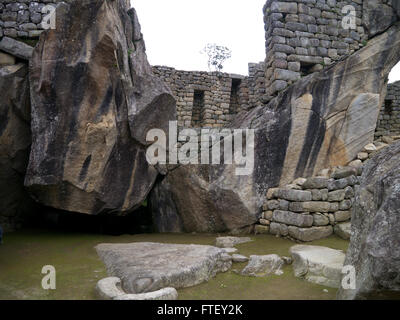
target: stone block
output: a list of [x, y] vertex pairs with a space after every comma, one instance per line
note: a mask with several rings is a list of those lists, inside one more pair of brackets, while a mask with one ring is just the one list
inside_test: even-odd
[[313, 217], [310, 215], [303, 215], [299, 214], [288, 211], [275, 210], [273, 217], [274, 222], [282, 223], [287, 225], [291, 225], [301, 227], [311, 227], [313, 223]]

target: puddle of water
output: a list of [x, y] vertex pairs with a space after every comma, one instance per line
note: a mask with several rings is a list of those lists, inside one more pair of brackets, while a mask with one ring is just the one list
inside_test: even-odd
[[[95, 252], [94, 246], [101, 243], [157, 242], [164, 243], [213, 245], [216, 235], [190, 234], [153, 234], [114, 236], [91, 234], [68, 233], [33, 230], [26, 230], [6, 235], [4, 245], [0, 246], [0, 300], [8, 299], [13, 300], [23, 299], [88, 300], [96, 298], [94, 289], [97, 281], [107, 276], [105, 267]], [[229, 272], [221, 274], [208, 282], [195, 287], [178, 290], [180, 299], [209, 300], [218, 300], [231, 299], [240, 300], [255, 299], [259, 300], [276, 299], [335, 299], [336, 290], [313, 284], [294, 277], [291, 266], [285, 266], [283, 276], [270, 276], [262, 278], [243, 277], [235, 273], [233, 269], [240, 270], [247, 264], [235, 264]], [[289, 248], [295, 244], [285, 239], [276, 238], [269, 235], [252, 236], [255, 241], [237, 246], [239, 253], [248, 256], [252, 254], [263, 255], [274, 253], [283, 256], [289, 256]], [[40, 271], [44, 265], [53, 265], [57, 272], [57, 290], [42, 290], [41, 283], [43, 276]], [[312, 245], [320, 245], [346, 251], [349, 243], [337, 237], [333, 236], [327, 239], [313, 242]]]

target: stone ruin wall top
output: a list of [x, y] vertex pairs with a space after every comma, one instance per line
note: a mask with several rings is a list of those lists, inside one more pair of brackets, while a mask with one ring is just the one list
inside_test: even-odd
[[[396, 18], [396, 11], [393, 7], [399, 6], [391, 0], [278, 0], [268, 0], [263, 8], [266, 36], [266, 58], [265, 62], [266, 68], [266, 97], [263, 99], [269, 101], [274, 96], [302, 77], [321, 70], [335, 62], [344, 58], [365, 46], [369, 39], [377, 34], [386, 30]], [[356, 17], [349, 21], [349, 14]]]

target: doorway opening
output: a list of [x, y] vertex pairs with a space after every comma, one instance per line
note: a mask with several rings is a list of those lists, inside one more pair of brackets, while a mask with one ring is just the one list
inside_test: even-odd
[[229, 114], [233, 115], [238, 113], [240, 110], [240, 102], [239, 93], [240, 89], [241, 81], [240, 79], [232, 79], [232, 83], [230, 101]]
[[203, 122], [204, 99], [205, 93], [205, 92], [200, 90], [195, 90], [194, 92], [194, 96], [192, 114], [192, 127], [201, 127]]

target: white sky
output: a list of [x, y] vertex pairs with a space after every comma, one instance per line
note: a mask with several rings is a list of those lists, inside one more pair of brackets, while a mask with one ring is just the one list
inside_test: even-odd
[[[224, 72], [243, 74], [248, 74], [248, 63], [264, 61], [265, 55], [265, 36], [262, 10], [265, 0], [131, 0], [131, 4], [137, 10], [147, 48], [148, 61], [153, 65], [164, 65], [183, 70], [207, 70], [207, 59], [200, 52], [208, 42], [229, 47], [232, 51], [232, 58], [224, 63]], [[400, 80], [400, 63], [391, 71], [390, 82]]]

